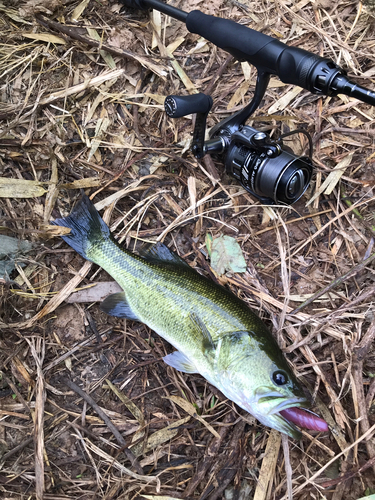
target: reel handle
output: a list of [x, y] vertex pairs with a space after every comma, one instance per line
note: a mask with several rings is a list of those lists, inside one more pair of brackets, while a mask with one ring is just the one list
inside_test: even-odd
[[166, 97], [164, 105], [166, 113], [170, 118], [179, 118], [191, 114], [195, 113], [208, 114], [213, 104], [212, 97], [203, 93], [195, 94], [186, 96], [170, 95]]
[[166, 97], [164, 106], [167, 115], [172, 118], [179, 118], [196, 112], [196, 118], [193, 136], [192, 152], [196, 158], [200, 159], [205, 155], [204, 144], [206, 125], [207, 116], [212, 107], [213, 103], [212, 97], [203, 93], [185, 96], [170, 95]]

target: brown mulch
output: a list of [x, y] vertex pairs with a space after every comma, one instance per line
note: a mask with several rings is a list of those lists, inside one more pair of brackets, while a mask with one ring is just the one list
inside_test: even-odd
[[[228, 54], [187, 31], [183, 23], [155, 14], [125, 10], [115, 0], [0, 0], [0, 235], [31, 242], [33, 250], [18, 254], [9, 273], [0, 277], [0, 498], [77, 499], [185, 498], [208, 499], [301, 499], [354, 500], [375, 493], [375, 419], [374, 212], [374, 108], [348, 97], [320, 97], [272, 79], [264, 99], [249, 124], [274, 136], [304, 127], [313, 137], [315, 172], [310, 189], [293, 207], [264, 207], [224, 172], [221, 158], [196, 160], [188, 150], [193, 128], [192, 116], [171, 121], [163, 111], [164, 97], [170, 94], [211, 93], [215, 104], [207, 120], [210, 127], [248, 103], [255, 85], [256, 68], [236, 62]], [[198, 375], [185, 375], [166, 366], [160, 358], [173, 349], [143, 324], [109, 317], [99, 310], [97, 299], [79, 299], [82, 290], [99, 281], [114, 287], [110, 276], [69, 249], [48, 221], [70, 212], [82, 188], [93, 194], [118, 239], [131, 250], [140, 242], [164, 241], [199, 271], [227, 286], [251, 306], [271, 328], [295, 371], [316, 398], [315, 410], [329, 422], [331, 433], [304, 432], [300, 442], [285, 438], [256, 422]], [[375, 89], [374, 2], [283, 1], [187, 0], [174, 6], [229, 18], [289, 43], [336, 60], [359, 84]], [[207, 234], [233, 236], [240, 244], [248, 266], [245, 274], [213, 275], [205, 243]], [[299, 155], [307, 148], [303, 133], [285, 142]]]

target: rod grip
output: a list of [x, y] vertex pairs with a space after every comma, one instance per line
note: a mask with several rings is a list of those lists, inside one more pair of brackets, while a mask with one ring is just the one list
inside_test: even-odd
[[311, 74], [311, 70], [318, 62], [326, 60], [298, 47], [289, 46], [274, 38], [230, 20], [204, 14], [197, 9], [187, 14], [186, 25], [189, 31], [202, 36], [219, 47], [231, 54], [240, 61], [246, 61], [255, 66], [258, 70], [265, 73], [277, 75], [282, 82], [297, 85], [312, 91], [316, 91]]

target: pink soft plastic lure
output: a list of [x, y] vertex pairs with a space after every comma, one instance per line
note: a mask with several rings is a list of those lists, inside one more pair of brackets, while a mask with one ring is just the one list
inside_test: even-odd
[[280, 411], [280, 414], [289, 421], [303, 428], [316, 431], [325, 432], [329, 430], [328, 425], [325, 421], [317, 416], [313, 413], [296, 407], [292, 407], [287, 409]]

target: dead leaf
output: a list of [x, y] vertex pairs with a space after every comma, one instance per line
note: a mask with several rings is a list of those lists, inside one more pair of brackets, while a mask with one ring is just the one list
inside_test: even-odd
[[[208, 250], [211, 258], [211, 268], [220, 275], [224, 274], [227, 271], [236, 273], [245, 272], [247, 267], [246, 262], [243, 256], [241, 248], [234, 238], [226, 235], [222, 235], [217, 238], [213, 239], [209, 244]], [[206, 239], [206, 246], [207, 244], [207, 237]]]
[[21, 17], [30, 17], [35, 18], [35, 14], [39, 12], [52, 16], [55, 9], [61, 8], [61, 4], [60, 0], [29, 0], [19, 9], [19, 13]]
[[307, 203], [306, 206], [310, 205], [318, 196], [323, 193], [328, 195], [332, 193], [333, 190], [339, 181], [341, 177], [344, 173], [346, 169], [350, 164], [352, 160], [354, 153], [350, 153], [342, 159], [334, 168], [327, 177], [320, 187]]
[[48, 238], [46, 239], [52, 238], [58, 236], [63, 236], [70, 233], [72, 229], [61, 226], [57, 226], [48, 224], [41, 224], [39, 227], [40, 230], [44, 232], [43, 237]]
[[[111, 54], [104, 50], [99, 50], [99, 52], [102, 57], [105, 61], [110, 69], [112, 69], [112, 70], [116, 68], [116, 65], [114, 60]], [[90, 37], [91, 38], [101, 43], [103, 41], [102, 39], [96, 30], [92, 28], [86, 28], [88, 33]]]
[[104, 114], [104, 116], [99, 118], [96, 125], [95, 131], [95, 135], [91, 142], [91, 148], [88, 157], [88, 161], [91, 161], [90, 160], [97, 150], [101, 142], [101, 139], [105, 134], [111, 122], [109, 118]]
[[0, 279], [1, 279], [6, 281], [10, 273], [14, 270], [15, 266], [15, 261], [33, 249], [32, 243], [26, 240], [21, 240], [11, 237], [3, 235], [0, 235]]
[[66, 44], [65, 40], [55, 35], [53, 35], [49, 33], [22, 33], [23, 37], [36, 40], [43, 41], [55, 44]]
[[101, 181], [99, 177], [87, 177], [89, 178], [78, 179], [74, 181], [69, 183], [62, 184], [58, 187], [61, 189], [84, 189], [92, 187], [98, 187], [101, 185]]
[[75, 22], [77, 22], [88, 5], [90, 1], [91, 0], [82, 0], [74, 10], [72, 14], [72, 20]]
[[302, 92], [303, 89], [299, 87], [294, 87], [294, 88], [285, 94], [274, 104], [269, 108], [268, 113], [270, 115], [271, 115], [279, 111], [280, 111], [284, 110], [295, 97]]
[[[113, 384], [106, 378], [106, 382], [110, 388], [117, 396], [138, 421], [139, 425], [139, 429], [135, 433], [132, 438], [132, 442], [136, 442], [140, 440], [145, 434], [145, 419], [143, 414], [141, 410], [122, 392]], [[144, 442], [142, 441], [135, 445], [140, 449], [140, 453], [142, 453]]]
[[170, 440], [177, 435], [179, 431], [179, 427], [183, 425], [188, 422], [192, 418], [189, 416], [179, 420], [170, 425], [151, 434], [145, 443], [141, 442], [134, 445], [130, 447], [135, 456], [137, 457], [143, 454], [145, 454], [153, 450], [159, 446]]
[[60, 339], [69, 345], [82, 341], [85, 337], [84, 318], [77, 312], [77, 306], [71, 305], [67, 305], [60, 308], [57, 313], [57, 316], [53, 324], [53, 328]]
[[47, 192], [43, 185], [48, 183], [42, 183], [38, 181], [27, 180], [23, 179], [15, 179], [0, 177], [0, 197], [5, 198], [29, 198], [38, 197], [43, 195]]
[[[66, 300], [67, 303], [87, 303], [100, 302], [104, 300], [104, 298], [111, 294], [121, 292], [123, 291], [121, 287], [114, 281], [110, 282], [104, 282], [94, 283], [82, 289], [71, 294]], [[54, 227], [59, 227], [57, 226], [51, 226]]]

